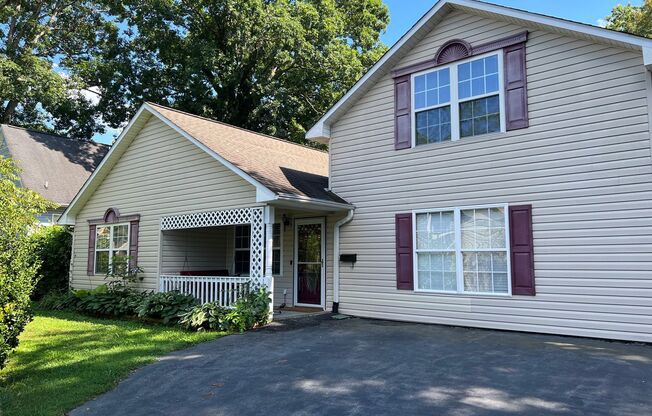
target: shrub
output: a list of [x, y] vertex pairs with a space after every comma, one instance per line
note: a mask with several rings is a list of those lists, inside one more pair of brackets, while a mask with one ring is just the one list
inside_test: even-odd
[[153, 296], [148, 292], [144, 292], [134, 289], [120, 286], [108, 288], [105, 284], [91, 291], [78, 291], [74, 293], [78, 300], [74, 307], [78, 312], [94, 315], [101, 315], [117, 317], [122, 316], [132, 316], [137, 315], [138, 308], [140, 307], [148, 296]]
[[53, 291], [44, 295], [38, 303], [39, 308], [47, 310], [71, 310], [75, 309], [79, 299], [74, 292], [70, 291], [63, 292]]
[[198, 301], [191, 295], [186, 295], [172, 290], [172, 292], [162, 292], [151, 294], [145, 297], [143, 301], [139, 306], [137, 311], [140, 318], [161, 319], [164, 324], [175, 323], [180, 319], [180, 316], [198, 304]]
[[253, 291], [246, 296], [238, 300], [232, 309], [222, 307], [215, 303], [210, 303], [196, 306], [181, 316], [180, 325], [187, 329], [202, 330], [216, 330], [234, 332], [242, 332], [267, 323], [269, 318], [269, 300], [270, 293], [262, 288]]
[[33, 299], [40, 299], [48, 293], [53, 291], [64, 292], [68, 289], [69, 270], [72, 242], [72, 236], [67, 227], [57, 226], [48, 226], [46, 227], [39, 227], [30, 235], [30, 239], [34, 245], [33, 256], [40, 264], [38, 276], [38, 282], [32, 296]]
[[0, 156], [0, 369], [4, 367], [8, 355], [18, 344], [18, 337], [27, 323], [31, 320], [30, 297], [36, 283], [36, 275], [40, 262], [32, 257], [33, 243], [29, 237], [30, 232], [37, 222], [36, 216], [56, 206], [32, 191], [16, 186], [19, 182], [18, 169], [11, 160]]
[[179, 323], [183, 328], [190, 330], [195, 330], [199, 331], [204, 330], [208, 330], [225, 331], [229, 329], [225, 319], [230, 310], [214, 302], [210, 302], [202, 305], [198, 305], [181, 315]]

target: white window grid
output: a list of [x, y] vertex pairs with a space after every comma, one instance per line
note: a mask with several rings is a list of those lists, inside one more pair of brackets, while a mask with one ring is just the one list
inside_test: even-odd
[[[504, 86], [504, 67], [502, 50], [499, 50], [480, 55], [474, 56], [446, 65], [418, 72], [411, 75], [411, 123], [412, 147], [416, 147], [416, 114], [421, 112], [443, 107], [450, 106], [451, 130], [451, 141], [457, 141], [461, 139], [460, 130], [460, 118], [459, 109], [460, 103], [476, 100], [497, 95], [499, 96], [500, 116], [500, 132], [504, 133], [506, 129]], [[458, 66], [472, 61], [485, 58], [492, 55], [496, 55], [498, 59], [498, 79], [499, 83], [498, 88], [498, 92], [493, 92], [469, 97], [463, 99], [459, 99]], [[450, 101], [448, 102], [416, 109], [415, 106], [415, 77], [435, 71], [439, 71], [449, 67], [450, 77]], [[471, 136], [464, 139], [466, 139], [479, 136]]]
[[[96, 226], [95, 235], [94, 266], [93, 274], [105, 273], [97, 270], [99, 262], [97, 260], [97, 252], [108, 252], [108, 266], [110, 270], [115, 252], [120, 251], [126, 251], [129, 256], [130, 238], [130, 223], [120, 223], [118, 224], [99, 224]], [[127, 236], [126, 248], [123, 249], [115, 248], [114, 241], [114, 230], [121, 226], [126, 226], [127, 230], [126, 234]], [[109, 248], [98, 248], [99, 234], [101, 228], [109, 228]]]
[[[511, 284], [511, 268], [509, 238], [509, 217], [507, 204], [496, 204], [492, 205], [485, 205], [431, 209], [415, 210], [412, 213], [413, 263], [413, 273], [414, 291], [418, 292], [463, 295], [496, 296], [501, 297], [512, 295]], [[455, 243], [454, 247], [456, 267], [456, 273], [457, 289], [454, 291], [443, 290], [425, 289], [419, 289], [418, 262], [418, 252], [448, 253], [452, 250], [424, 249], [417, 249], [417, 214], [437, 213], [440, 212], [453, 212], [454, 218]], [[463, 256], [463, 252], [499, 252], [506, 252], [507, 272], [507, 293], [478, 292], [468, 291], [464, 291], [464, 279]], [[502, 208], [504, 212], [505, 245], [504, 249], [462, 249], [461, 222], [461, 212], [467, 210], [486, 209], [488, 208]]]

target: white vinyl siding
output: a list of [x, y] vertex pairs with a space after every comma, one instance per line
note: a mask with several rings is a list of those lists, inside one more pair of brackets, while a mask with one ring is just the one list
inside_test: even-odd
[[[357, 207], [353, 221], [341, 228], [341, 251], [359, 255], [355, 267], [341, 267], [340, 312], [359, 316], [469, 326], [647, 341], [652, 343], [652, 168], [646, 76], [641, 53], [532, 29], [527, 44], [527, 78], [530, 128], [394, 151], [394, 122], [393, 81], [389, 73], [366, 93], [332, 128], [331, 153], [331, 183], [333, 191]], [[418, 210], [505, 203], [532, 204], [536, 285], [537, 295], [508, 297], [435, 294], [396, 290], [394, 215]], [[395, 66], [400, 67], [430, 59], [444, 42], [458, 37], [476, 45], [523, 32], [523, 26], [454, 11], [423, 39], [415, 43], [413, 50]]]
[[86, 270], [88, 247], [88, 220], [101, 218], [108, 207], [116, 207], [123, 215], [140, 214], [138, 264], [144, 271], [142, 275], [144, 279], [140, 284], [143, 289], [153, 290], [157, 289], [159, 262], [160, 217], [185, 213], [253, 206], [256, 202], [255, 188], [155, 117], [150, 117], [133, 141], [77, 215], [74, 233], [74, 256], [71, 274], [73, 288], [90, 288], [105, 283], [103, 276], [87, 276]]

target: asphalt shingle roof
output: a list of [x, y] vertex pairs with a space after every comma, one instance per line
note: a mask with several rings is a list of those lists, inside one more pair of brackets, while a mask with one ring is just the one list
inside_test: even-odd
[[261, 134], [152, 103], [148, 103], [161, 115], [207, 147], [255, 179], [276, 194], [286, 194], [342, 203], [347, 202], [328, 190], [328, 153], [274, 137]]
[[23, 186], [37, 192], [48, 199], [64, 206], [68, 205], [108, 151], [109, 146], [93, 142], [82, 141], [3, 124], [0, 127], [0, 147], [4, 146], [5, 156], [10, 156], [23, 170], [20, 174], [21, 181]]

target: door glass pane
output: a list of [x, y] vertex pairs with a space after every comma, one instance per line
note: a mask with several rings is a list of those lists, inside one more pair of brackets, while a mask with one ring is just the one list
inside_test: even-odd
[[297, 227], [297, 245], [298, 262], [308, 262], [321, 263], [321, 224], [299, 224]]

